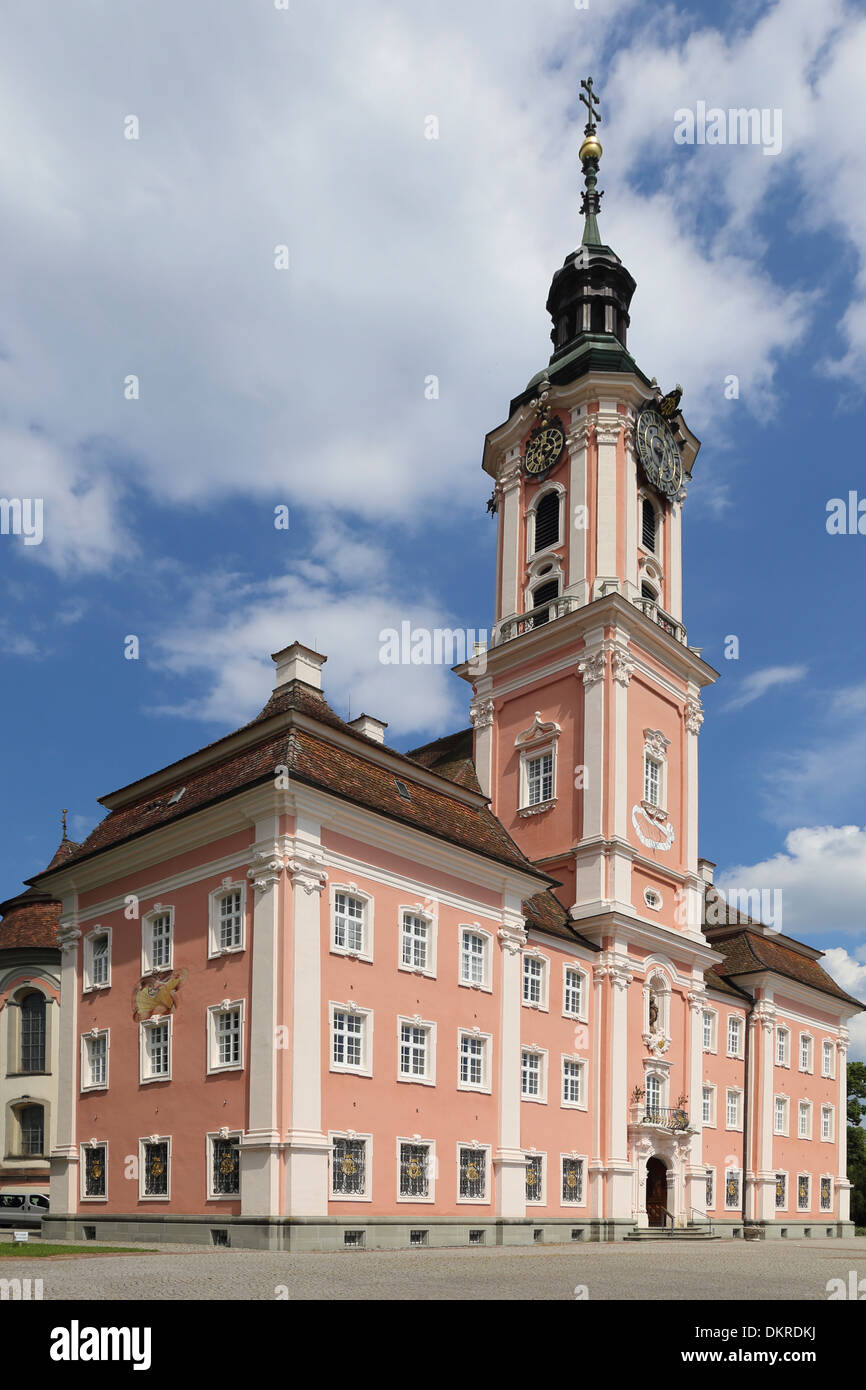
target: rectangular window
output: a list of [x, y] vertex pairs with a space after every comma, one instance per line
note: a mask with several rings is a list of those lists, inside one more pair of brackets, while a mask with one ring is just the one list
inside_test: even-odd
[[543, 1156], [538, 1154], [527, 1156], [525, 1199], [528, 1203], [543, 1203]]
[[786, 1097], [776, 1096], [774, 1104], [774, 1132], [779, 1135], [786, 1135], [788, 1131], [788, 1101]]
[[464, 930], [461, 939], [461, 983], [479, 986], [483, 986], [486, 981], [486, 953], [487, 943], [485, 938], [469, 931]]
[[523, 960], [523, 1002], [530, 1005], [541, 1006], [544, 1001], [544, 961], [535, 957], [524, 955]]
[[217, 1065], [221, 1067], [235, 1066], [240, 1063], [241, 1049], [241, 1011], [238, 1006], [218, 1011], [216, 1015], [216, 1045]]
[[332, 1195], [342, 1197], [354, 1197], [365, 1196], [367, 1192], [367, 1140], [334, 1137], [332, 1147], [332, 1161], [331, 1165]]
[[807, 1139], [811, 1138], [811, 1105], [807, 1102], [800, 1102], [798, 1109], [798, 1137], [802, 1139]]
[[661, 783], [662, 765], [660, 761], [647, 754], [645, 758], [644, 779], [644, 801], [653, 806], [661, 806]]
[[790, 1035], [788, 1030], [784, 1028], [778, 1028], [776, 1036], [776, 1064], [781, 1067], [788, 1067], [789, 1059], [789, 1041]]
[[218, 946], [221, 952], [239, 948], [242, 943], [243, 918], [242, 913], [242, 896], [240, 890], [233, 890], [221, 895], [218, 904]]
[[144, 1064], [143, 1071], [145, 1079], [166, 1078], [170, 1075], [170, 1036], [171, 1028], [168, 1019], [156, 1023], [143, 1025], [144, 1035]]
[[564, 1157], [562, 1161], [562, 1204], [579, 1204], [583, 1201], [584, 1164], [582, 1158]]
[[149, 968], [155, 971], [171, 967], [171, 913], [160, 913], [149, 918], [150, 938]]
[[462, 1088], [483, 1088], [486, 1083], [486, 1039], [471, 1033], [461, 1033], [459, 1040], [459, 1082]]
[[726, 1127], [729, 1129], [739, 1129], [741, 1126], [741, 1105], [742, 1093], [737, 1090], [728, 1089], [726, 1093]]
[[542, 1065], [543, 1059], [540, 1053], [523, 1050], [521, 1056], [521, 1094], [524, 1099], [540, 1099], [542, 1095]]
[[822, 1076], [832, 1078], [834, 1074], [834, 1045], [832, 1041], [825, 1039], [822, 1045]]
[[95, 1037], [87, 1037], [85, 1041], [86, 1047], [87, 1086], [95, 1088], [105, 1087], [107, 1083], [107, 1051], [108, 1039], [104, 1032]]
[[107, 1149], [105, 1144], [86, 1145], [83, 1150], [84, 1170], [83, 1194], [85, 1198], [103, 1198], [107, 1195], [106, 1172]]
[[702, 1045], [704, 1051], [711, 1051], [713, 1048], [715, 1014], [711, 1011], [703, 1010], [702, 1024], [703, 1040]]
[[704, 1086], [702, 1092], [702, 1125], [712, 1125], [713, 1121], [713, 1088]]
[[538, 805], [553, 799], [553, 755], [551, 751], [540, 756], [526, 759], [527, 805], [532, 806]]
[[333, 943], [335, 948], [348, 954], [361, 955], [365, 953], [365, 904], [363, 900], [342, 892], [336, 892], [334, 899]]
[[350, 1069], [363, 1069], [365, 1062], [365, 1019], [364, 1015], [336, 1008], [333, 1013], [332, 1042], [332, 1061], [335, 1066]]
[[823, 1176], [820, 1180], [820, 1207], [822, 1211], [832, 1211], [832, 1178]]
[[585, 977], [582, 971], [573, 967], [565, 967], [565, 985], [564, 1012], [567, 1016], [578, 1018], [583, 1017], [584, 1005]]
[[785, 1209], [787, 1205], [787, 1175], [784, 1173], [776, 1173], [775, 1202], [776, 1209]]
[[231, 1196], [240, 1194], [240, 1186], [239, 1138], [235, 1136], [228, 1137], [212, 1137], [211, 1142], [211, 1179], [213, 1196]]
[[826, 1105], [821, 1108], [821, 1137], [823, 1141], [832, 1141], [833, 1137], [833, 1106]]
[[143, 1192], [145, 1196], [167, 1196], [169, 1191], [169, 1143], [165, 1140], [148, 1141], [143, 1144]]
[[430, 1026], [403, 1021], [400, 1025], [400, 1044], [399, 1073], [401, 1077], [416, 1080], [428, 1079], [430, 1074]]
[[101, 934], [90, 938], [90, 981], [93, 987], [105, 987], [109, 981], [109, 938], [107, 934]]
[[584, 1096], [583, 1075], [584, 1063], [580, 1060], [566, 1057], [563, 1061], [563, 1093], [562, 1098], [564, 1104], [582, 1107], [584, 1103]]
[[709, 1167], [706, 1171], [706, 1207], [708, 1211], [713, 1209], [715, 1204], [714, 1199], [714, 1170]]
[[741, 1204], [741, 1175], [739, 1171], [735, 1170], [731, 1170], [726, 1173], [725, 1188], [725, 1208], [730, 1210], [739, 1208]]
[[402, 920], [401, 947], [401, 959], [404, 966], [422, 971], [428, 969], [430, 924], [427, 919], [404, 912]]
[[430, 1195], [431, 1148], [429, 1144], [401, 1142], [399, 1152], [399, 1191], [401, 1197], [420, 1200], [428, 1199]]
[[811, 1180], [809, 1175], [800, 1174], [797, 1180], [798, 1195], [797, 1206], [800, 1211], [808, 1211], [810, 1207], [810, 1186]]
[[800, 1041], [800, 1070], [804, 1072], [812, 1072], [812, 1038], [808, 1035], [801, 1034]]
[[458, 1190], [460, 1199], [481, 1201], [486, 1199], [487, 1163], [487, 1154], [485, 1149], [470, 1147], [460, 1147], [458, 1158]]
[[728, 1021], [728, 1056], [739, 1057], [741, 1053], [742, 1021], [738, 1016], [730, 1015]]

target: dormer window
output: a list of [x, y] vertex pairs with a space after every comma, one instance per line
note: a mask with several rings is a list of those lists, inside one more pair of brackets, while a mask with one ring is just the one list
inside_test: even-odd
[[658, 519], [656, 510], [651, 501], [645, 498], [642, 503], [641, 514], [641, 541], [644, 548], [654, 553], [656, 549], [658, 526]]

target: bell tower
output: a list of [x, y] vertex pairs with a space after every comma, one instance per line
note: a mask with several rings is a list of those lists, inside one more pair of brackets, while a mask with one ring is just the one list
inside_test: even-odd
[[581, 84], [588, 117], [579, 156], [584, 177], [582, 240], [554, 276], [548, 298], [553, 352], [548, 363], [511, 402], [508, 418], [484, 441], [483, 466], [495, 484], [491, 503], [498, 525], [494, 630], [482, 672], [477, 659], [459, 670], [472, 685], [476, 768], [496, 814], [528, 855], [562, 884], [557, 893], [585, 934], [605, 931], [612, 917], [702, 942], [697, 833], [697, 743], [703, 717], [699, 692], [717, 676], [687, 639], [682, 610], [681, 539], [685, 492], [700, 445], [682, 419], [679, 387], [667, 395], [638, 367], [627, 347], [635, 280], [600, 234], [598, 100], [590, 78]]

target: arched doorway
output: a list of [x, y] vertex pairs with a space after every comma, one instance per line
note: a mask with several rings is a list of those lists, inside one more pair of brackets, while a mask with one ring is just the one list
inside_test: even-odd
[[667, 1185], [667, 1168], [662, 1160], [655, 1156], [648, 1159], [647, 1164], [646, 1191], [646, 1207], [649, 1227], [663, 1227], [666, 1222], [665, 1211], [667, 1207], [668, 1190]]

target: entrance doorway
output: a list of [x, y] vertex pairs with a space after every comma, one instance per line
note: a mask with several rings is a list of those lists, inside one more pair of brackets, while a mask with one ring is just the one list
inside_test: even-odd
[[658, 1157], [651, 1157], [647, 1163], [646, 1194], [646, 1207], [649, 1227], [664, 1227], [666, 1220], [665, 1214], [668, 1196], [667, 1181], [667, 1170], [665, 1164]]

